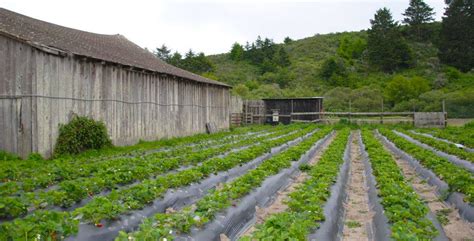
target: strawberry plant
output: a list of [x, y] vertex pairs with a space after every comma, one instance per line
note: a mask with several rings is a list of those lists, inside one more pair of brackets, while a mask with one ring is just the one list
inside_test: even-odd
[[[221, 188], [212, 191], [193, 206], [186, 207], [177, 212], [165, 214], [159, 214], [153, 219], [160, 220], [160, 226], [150, 228], [161, 230], [157, 232], [149, 232], [148, 220], [145, 225], [141, 226], [141, 230], [135, 233], [131, 233], [126, 237], [142, 237], [144, 233], [154, 233], [158, 235], [166, 232], [171, 233], [176, 232], [181, 233], [185, 233], [189, 232], [192, 226], [201, 226], [213, 219], [217, 213], [229, 207], [234, 202], [246, 195], [251, 191], [262, 184], [263, 181], [270, 176], [276, 174], [283, 169], [289, 167], [293, 161], [298, 160], [315, 142], [328, 134], [331, 130], [327, 128], [318, 132], [296, 145], [266, 160], [255, 169], [252, 170], [231, 182], [226, 184]], [[153, 239], [156, 240], [163, 238], [163, 236], [154, 236]]]
[[378, 193], [382, 200], [381, 203], [384, 209], [384, 213], [391, 224], [392, 238], [396, 240], [429, 240], [435, 238], [438, 233], [434, 226], [427, 217], [429, 210], [423, 201], [404, 177], [395, 161], [392, 157], [379, 141], [375, 139], [372, 133], [368, 130], [363, 130], [362, 135], [365, 145], [365, 149], [368, 153], [371, 164], [373, 169], [373, 173], [377, 182]]
[[399, 148], [419, 161], [422, 165], [431, 170], [442, 180], [448, 184], [451, 192], [459, 192], [465, 195], [465, 200], [472, 205], [474, 204], [474, 177], [470, 172], [452, 163], [445, 158], [438, 156], [432, 152], [414, 144], [394, 133], [390, 130], [381, 128], [379, 131]]
[[323, 207], [330, 195], [330, 188], [335, 183], [340, 167], [344, 161], [343, 157], [349, 133], [349, 129], [341, 129], [326, 151], [322, 155], [320, 160], [307, 172], [310, 176], [305, 182], [296, 187], [295, 191], [289, 194], [290, 198], [288, 202], [288, 208], [286, 211], [270, 215], [263, 224], [257, 225], [252, 237], [246, 237], [241, 240], [305, 240], [311, 231], [318, 227], [320, 222], [324, 221]]
[[474, 162], [474, 153], [466, 151], [466, 150], [458, 148], [456, 145], [448, 143], [432, 138], [406, 131], [398, 130], [401, 132], [415, 139], [436, 149], [458, 157], [465, 160], [472, 162]]
[[[170, 188], [178, 188], [201, 180], [214, 173], [227, 170], [231, 168], [248, 162], [265, 153], [270, 151], [273, 147], [279, 146], [314, 130], [318, 126], [312, 125], [294, 125], [283, 128], [290, 132], [277, 138], [265, 139], [250, 147], [239, 151], [233, 152], [224, 157], [214, 157], [203, 162], [198, 166], [174, 173], [170, 173], [160, 176], [155, 179], [148, 179], [135, 185], [114, 191], [104, 196], [95, 197], [86, 205], [71, 212], [66, 213], [77, 219], [96, 224], [103, 225], [102, 220], [107, 219], [117, 219], [120, 215], [130, 211], [142, 208], [157, 198], [161, 197]], [[40, 223], [36, 224], [28, 221], [29, 217], [43, 211], [37, 210], [23, 218], [18, 218], [12, 221], [20, 225], [26, 224], [31, 226], [34, 230]], [[0, 225], [5, 229], [11, 229], [10, 222], [6, 222]], [[57, 196], [62, 197], [56, 190], [52, 190]], [[50, 211], [52, 213], [60, 213], [62, 212]], [[41, 204], [34, 201], [35, 205]], [[89, 184], [84, 183], [85, 187]], [[43, 196], [48, 201], [47, 197]]]

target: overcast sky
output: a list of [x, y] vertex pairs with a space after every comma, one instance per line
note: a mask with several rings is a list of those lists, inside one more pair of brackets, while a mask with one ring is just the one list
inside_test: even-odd
[[[396, 21], [402, 19], [402, 13], [408, 4], [409, 0], [315, 0], [311, 1], [231, 0], [210, 1], [198, 0], [149, 0], [117, 0], [113, 1], [99, 0], [80, 0], [76, 1], [58, 0], [0, 0], [0, 6], [25, 15], [61, 25], [92, 32], [107, 34], [115, 34], [119, 33], [141, 46], [151, 50], [164, 43], [172, 49], [183, 53], [190, 49], [208, 54], [215, 54], [229, 51], [232, 44], [237, 41], [243, 44], [247, 41], [251, 42], [255, 40], [258, 35], [271, 38], [280, 43], [287, 35], [293, 39], [298, 39], [324, 33], [362, 30], [370, 27], [369, 21], [377, 9], [384, 7], [390, 8]], [[444, 10], [444, 0], [424, 0], [436, 10], [436, 19], [440, 20]]]

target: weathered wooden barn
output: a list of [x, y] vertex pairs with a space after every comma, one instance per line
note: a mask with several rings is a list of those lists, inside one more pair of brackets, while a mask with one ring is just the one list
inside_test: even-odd
[[314, 114], [315, 112], [318, 113], [323, 111], [323, 97], [306, 97], [302, 98], [281, 98], [263, 99], [265, 111], [265, 123], [281, 123], [288, 124], [293, 121], [301, 121], [312, 122], [317, 121], [321, 119], [321, 114]]
[[68, 122], [73, 115], [85, 115], [105, 122], [114, 144], [119, 145], [133, 144], [141, 139], [152, 140], [163, 137], [181, 136], [205, 131], [206, 123], [213, 122], [220, 129], [229, 127], [229, 86], [191, 73], [164, 63], [149, 52], [141, 48], [121, 35], [102, 35], [69, 28], [42, 21], [0, 8], [0, 149], [26, 156], [30, 152], [38, 152], [47, 156], [51, 155], [57, 137], [59, 124]]

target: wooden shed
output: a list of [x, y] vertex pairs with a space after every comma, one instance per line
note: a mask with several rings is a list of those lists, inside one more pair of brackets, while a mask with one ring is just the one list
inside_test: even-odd
[[[300, 98], [285, 98], [267, 99], [263, 99], [265, 108], [265, 123], [281, 123], [288, 124], [293, 121], [314, 122], [318, 121], [322, 118], [319, 112], [322, 112], [323, 108], [323, 97], [304, 97]], [[312, 113], [317, 112], [316, 115]]]
[[34, 151], [47, 156], [51, 154], [57, 137], [59, 124], [68, 122], [73, 115], [88, 116], [105, 122], [114, 144], [119, 145], [133, 144], [140, 140], [153, 140], [158, 138], [187, 135], [206, 131], [206, 123], [214, 122], [217, 128], [224, 129], [229, 127], [229, 86], [172, 66], [156, 58], [153, 54], [130, 41], [121, 35], [109, 35], [97, 34], [64, 27], [32, 18], [0, 8], [0, 149], [25, 156]]

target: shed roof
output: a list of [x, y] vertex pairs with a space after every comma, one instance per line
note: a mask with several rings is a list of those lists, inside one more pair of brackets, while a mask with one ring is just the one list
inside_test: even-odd
[[70, 54], [78, 55], [142, 69], [160, 73], [172, 75], [199, 82], [229, 87], [231, 87], [223, 83], [205, 78], [201, 76], [168, 64], [153, 55], [153, 54], [130, 41], [120, 34], [110, 35], [98, 34], [69, 28], [36, 19], [13, 12], [0, 7], [0, 34], [10, 36], [24, 41], [28, 44], [35, 46], [51, 47]]

